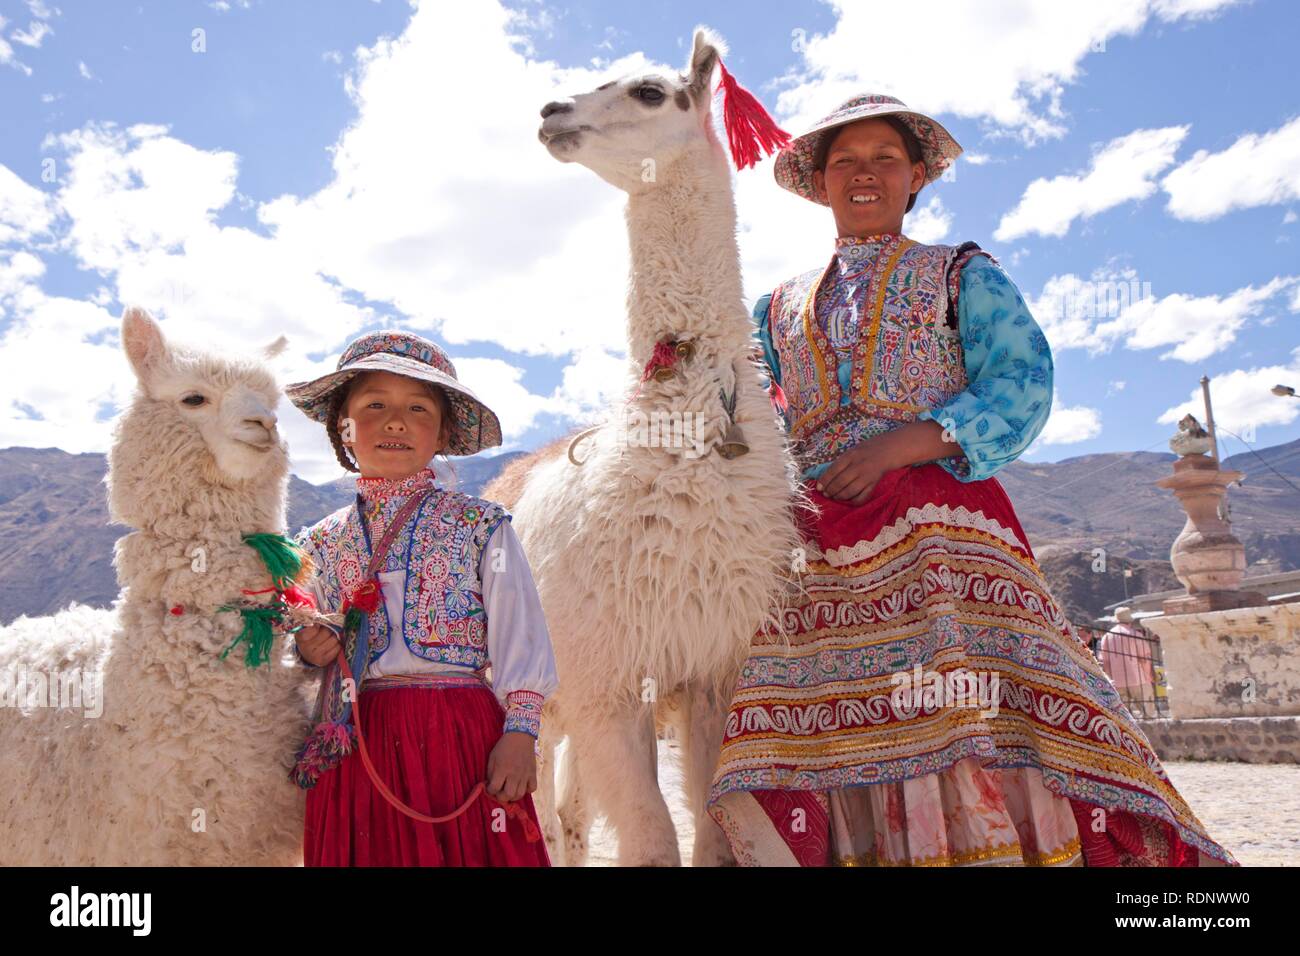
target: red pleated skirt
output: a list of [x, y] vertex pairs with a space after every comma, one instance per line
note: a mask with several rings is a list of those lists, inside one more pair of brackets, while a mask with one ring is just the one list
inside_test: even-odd
[[[520, 821], [500, 811], [502, 805], [484, 794], [455, 820], [437, 824], [416, 821], [397, 810], [375, 789], [357, 752], [323, 774], [307, 795], [303, 862], [308, 866], [550, 866], [544, 840], [529, 842]], [[381, 780], [407, 805], [428, 816], [442, 816], [456, 809], [485, 776], [489, 754], [503, 734], [504, 712], [487, 684], [460, 680], [447, 684], [363, 683], [359, 702], [367, 749]], [[530, 794], [519, 802], [537, 827], [537, 817]]]

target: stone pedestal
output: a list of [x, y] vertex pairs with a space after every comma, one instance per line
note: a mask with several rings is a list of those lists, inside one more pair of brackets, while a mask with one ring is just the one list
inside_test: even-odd
[[1182, 456], [1174, 465], [1174, 474], [1158, 481], [1157, 485], [1174, 491], [1189, 518], [1172, 548], [1170, 558], [1175, 574], [1187, 589], [1187, 595], [1164, 602], [1164, 614], [1200, 613], [1264, 605], [1268, 601], [1259, 593], [1237, 591], [1246, 569], [1246, 559], [1243, 544], [1232, 534], [1230, 525], [1219, 513], [1227, 485], [1241, 477], [1242, 472], [1221, 470], [1214, 459], [1200, 452]]
[[1260, 607], [1144, 618], [1142, 624], [1159, 637], [1169, 689], [1170, 717], [1177, 719], [1300, 716], [1300, 604], [1276, 604]]

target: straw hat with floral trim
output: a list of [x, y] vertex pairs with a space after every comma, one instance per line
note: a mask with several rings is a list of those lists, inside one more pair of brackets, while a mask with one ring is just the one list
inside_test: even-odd
[[918, 139], [926, 169], [924, 185], [936, 180], [963, 150], [950, 133], [933, 118], [908, 108], [900, 99], [884, 94], [862, 94], [852, 98], [793, 141], [780, 152], [774, 165], [774, 178], [783, 187], [805, 198], [823, 205], [830, 204], [818, 196], [813, 182], [814, 160], [823, 138], [835, 129], [857, 121], [892, 115], [905, 124]]
[[458, 381], [454, 366], [443, 349], [422, 337], [403, 331], [383, 330], [364, 335], [349, 345], [341, 356], [336, 370], [312, 381], [288, 385], [285, 390], [292, 403], [313, 420], [326, 424], [332, 400], [337, 390], [364, 371], [386, 371], [434, 384], [442, 388], [452, 407], [452, 426], [449, 442], [443, 453], [449, 455], [470, 455], [502, 443], [501, 427], [497, 415], [468, 388]]

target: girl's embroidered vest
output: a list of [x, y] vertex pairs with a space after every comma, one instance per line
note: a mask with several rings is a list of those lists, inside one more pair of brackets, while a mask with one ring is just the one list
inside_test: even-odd
[[[481, 668], [488, 664], [485, 616], [478, 570], [480, 557], [494, 529], [510, 515], [500, 504], [456, 492], [435, 488], [396, 539], [380, 572], [405, 569], [406, 579], [401, 622], [390, 621], [386, 607], [370, 614], [371, 663], [389, 647], [391, 629], [397, 625], [410, 652], [421, 659]], [[297, 541], [317, 565], [327, 607], [322, 610], [336, 612], [360, 584], [370, 557], [370, 545], [376, 542], [406, 496], [365, 503], [368, 529], [360, 522], [357, 502], [326, 517], [299, 535]]]
[[915, 420], [922, 411], [937, 409], [966, 388], [967, 381], [959, 330], [948, 303], [956, 301], [960, 265], [979, 250], [973, 242], [957, 246], [921, 244], [900, 235], [887, 235], [866, 274], [854, 281], [865, 281], [860, 332], [852, 347], [849, 395], [842, 394], [837, 374], [840, 358], [814, 312], [813, 296], [834, 264], [805, 273], [778, 286], [769, 305], [769, 331], [781, 366], [782, 386], [790, 406], [785, 410], [794, 452], [802, 468], [830, 461], [861, 441]]

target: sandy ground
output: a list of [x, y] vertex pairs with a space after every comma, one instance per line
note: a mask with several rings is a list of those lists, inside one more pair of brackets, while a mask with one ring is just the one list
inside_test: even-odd
[[[1244, 866], [1300, 866], [1300, 765], [1184, 762], [1170, 762], [1165, 765], [1171, 779], [1214, 839], [1225, 845]], [[659, 773], [661, 786], [668, 795], [669, 807], [677, 827], [683, 862], [688, 865], [693, 841], [693, 823], [684, 805], [675, 745], [660, 741]], [[612, 830], [599, 817], [593, 827], [590, 854], [590, 865], [614, 866], [617, 844]]]

